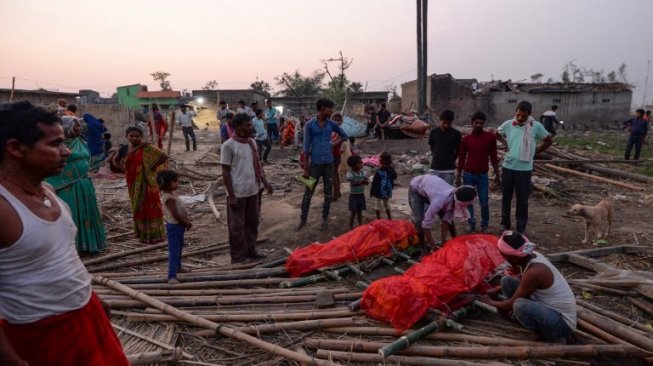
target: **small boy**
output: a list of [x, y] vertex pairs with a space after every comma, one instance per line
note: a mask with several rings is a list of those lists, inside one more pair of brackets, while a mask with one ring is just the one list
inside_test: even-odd
[[359, 225], [362, 225], [362, 211], [366, 209], [365, 192], [365, 186], [369, 183], [363, 170], [363, 165], [362, 158], [357, 155], [352, 155], [347, 160], [347, 164], [350, 168], [346, 175], [346, 179], [350, 182], [349, 209], [351, 211], [350, 220], [350, 228], [353, 228], [354, 218], [357, 217]]
[[104, 147], [105, 156], [109, 157], [109, 153], [112, 147], [111, 134], [107, 132], [105, 132], [102, 136]]
[[370, 192], [370, 196], [374, 199], [374, 209], [377, 219], [381, 219], [381, 206], [384, 206], [388, 219], [392, 219], [389, 203], [389, 200], [392, 196], [392, 191], [394, 186], [394, 182], [397, 178], [397, 174], [395, 170], [392, 166], [392, 159], [390, 154], [384, 151], [380, 156], [380, 161], [381, 167], [376, 172], [373, 178]]
[[181, 201], [173, 192], [179, 188], [178, 175], [176, 172], [169, 170], [162, 170], [157, 175], [156, 180], [161, 192], [161, 198], [163, 203], [163, 207], [168, 243], [168, 284], [176, 284], [180, 282], [176, 277], [178, 273], [188, 272], [181, 264], [181, 255], [184, 244], [184, 232], [192, 228], [192, 224], [189, 220], [186, 210]]

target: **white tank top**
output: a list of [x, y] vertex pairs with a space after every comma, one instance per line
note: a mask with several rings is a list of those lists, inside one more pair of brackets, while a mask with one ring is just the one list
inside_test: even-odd
[[527, 268], [534, 263], [540, 263], [546, 265], [553, 274], [553, 284], [548, 288], [535, 290], [531, 296], [531, 299], [555, 310], [559, 311], [570, 328], [576, 328], [577, 318], [576, 300], [572, 290], [564, 277], [550, 261], [538, 252], [532, 252], [537, 256], [529, 262]]
[[0, 317], [12, 324], [22, 324], [34, 322], [47, 317], [78, 309], [87, 304], [91, 295], [91, 287], [90, 276], [77, 254], [75, 240], [77, 228], [72, 220], [69, 207], [53, 193], [49, 190], [62, 212], [57, 220], [50, 222], [38, 217], [0, 184], [0, 195], [6, 199], [18, 214], [23, 227], [21, 236], [14, 244], [6, 248], [0, 249]]

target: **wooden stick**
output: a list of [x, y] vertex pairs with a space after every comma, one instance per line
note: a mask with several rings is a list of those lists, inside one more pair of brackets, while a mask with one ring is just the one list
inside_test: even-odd
[[[103, 265], [93, 268], [89, 269], [90, 272], [98, 272], [102, 271], [113, 270], [119, 268], [134, 266], [145, 264], [153, 263], [163, 261], [167, 261], [168, 257], [168, 253], [129, 261], [118, 263], [111, 263]], [[211, 246], [196, 250], [182, 253], [181, 257], [184, 258], [190, 256], [208, 253], [221, 250], [227, 249], [229, 245], [225, 245], [220, 243]]]
[[170, 156], [171, 154], [171, 149], [173, 138], [175, 123], [175, 113], [174, 109], [171, 113], [170, 122], [170, 128], [167, 146], [167, 155]]
[[[616, 345], [571, 345], [543, 344], [539, 346], [480, 347], [462, 346], [434, 346], [412, 345], [400, 353], [404, 355], [437, 357], [478, 358], [537, 359], [559, 357], [613, 356], [647, 356], [649, 353], [634, 346]], [[374, 352], [385, 344], [381, 342], [372, 342], [357, 340], [344, 340], [305, 338], [304, 343], [308, 348], [361, 352]]]
[[127, 357], [130, 365], [146, 365], [156, 363], [176, 363], [181, 360], [182, 352], [182, 348], [176, 348], [172, 350], [159, 351], [145, 352], [137, 354], [129, 355]]
[[596, 290], [602, 292], [623, 296], [636, 296], [637, 292], [633, 291], [629, 291], [616, 289], [608, 287], [593, 284], [589, 283], [579, 283], [572, 280], [567, 281], [571, 284], [574, 284], [580, 287], [585, 288]]
[[[535, 345], [542, 345], [542, 342], [529, 341], [499, 337], [486, 337], [455, 333], [439, 332], [426, 335], [423, 339], [427, 339], [441, 341], [464, 342], [495, 346], [512, 346]], [[392, 328], [372, 327], [343, 327], [341, 328], [329, 328], [322, 330], [325, 332], [343, 334], [381, 336], [387, 336], [396, 337], [397, 333]], [[401, 334], [405, 335], [410, 334], [407, 330]]]
[[[323, 287], [317, 288], [306, 288], [283, 290], [272, 288], [267, 288], [259, 289], [255, 288], [249, 289], [207, 289], [193, 290], [171, 289], [170, 290], [162, 289], [142, 290], [141, 292], [151, 296], [212, 296], [243, 295], [264, 294], [270, 296], [279, 296], [300, 295], [313, 294], [324, 291], [335, 294], [346, 293], [352, 291], [348, 289], [327, 289]], [[109, 289], [99, 289], [95, 288], [94, 292], [99, 295], [111, 295], [120, 294], [119, 292]]]
[[638, 165], [643, 162], [639, 160], [607, 159], [567, 159], [563, 160], [533, 160], [533, 163], [538, 164], [546, 164], [546, 163], [562, 165], [567, 164], [576, 164], [599, 163], [612, 163], [632, 165]]
[[355, 323], [355, 318], [336, 318], [334, 319], [318, 319], [301, 321], [287, 322], [282, 322], [252, 326], [248, 326], [237, 328], [242, 332], [250, 334], [259, 334], [272, 333], [281, 331], [296, 330], [307, 331], [335, 327], [349, 326]]
[[590, 174], [575, 171], [575, 170], [565, 168], [556, 166], [551, 164], [543, 164], [548, 168], [557, 171], [582, 177], [603, 183], [611, 184], [619, 187], [628, 189], [632, 190], [641, 191], [645, 189], [643, 187], [621, 182], [611, 179], [597, 176]]
[[[189, 282], [212, 281], [237, 280], [240, 279], [252, 279], [265, 278], [275, 276], [287, 275], [285, 268], [273, 268], [269, 269], [259, 269], [251, 271], [245, 271], [234, 273], [202, 274], [195, 274], [191, 273], [180, 275], [177, 277], [180, 281]], [[159, 283], [167, 282], [167, 276], [160, 276], [162, 277], [138, 278], [123, 278], [119, 281], [125, 284], [136, 284]]]
[[[330, 311], [326, 312], [316, 311], [302, 312], [298, 311], [290, 312], [286, 311], [283, 313], [261, 313], [239, 314], [223, 314], [201, 315], [205, 319], [217, 322], [243, 322], [266, 321], [297, 321], [301, 320], [330, 319], [344, 317], [349, 317], [362, 314], [361, 312], [354, 312], [347, 310], [341, 310], [337, 311]], [[141, 321], [172, 322], [182, 321], [173, 316], [161, 314], [152, 314], [130, 313], [127, 317], [129, 321]]]
[[166, 313], [177, 317], [197, 326], [212, 330], [225, 336], [243, 341], [253, 346], [274, 354], [299, 362], [312, 362], [316, 365], [332, 366], [337, 364], [329, 361], [316, 360], [293, 351], [248, 335], [236, 329], [207, 320], [176, 308], [147, 295], [138, 292], [118, 282], [96, 275], [92, 277], [94, 282], [107, 286], [127, 294], [133, 298], [143, 302]]
[[218, 211], [214, 201], [214, 195], [215, 189], [217, 185], [216, 183], [212, 183], [209, 187], [209, 188], [206, 194], [207, 199], [211, 209], [215, 217], [218, 222], [224, 225], [226, 225], [222, 219], [221, 216], [220, 212]]
[[[323, 350], [319, 349], [316, 353], [316, 357], [323, 359], [335, 359], [350, 362], [366, 362], [385, 363], [390, 362], [394, 364], [405, 365], [432, 366], [479, 366], [478, 362], [473, 362], [460, 360], [439, 358], [416, 357], [404, 356], [390, 356], [386, 358], [378, 354], [359, 353], [335, 351]], [[496, 362], [482, 364], [485, 366], [510, 366], [511, 364]]]
[[[112, 323], [112, 326], [122, 332], [141, 339], [158, 346], [167, 350], [175, 350], [175, 347], [168, 344], [152, 338], [148, 337], [136, 332], [131, 330]], [[182, 356], [185, 358], [192, 359], [195, 357], [185, 352], [182, 352]]]
[[653, 306], [647, 301], [631, 297], [626, 298], [634, 305], [644, 311], [652, 315], [653, 315]]
[[583, 300], [577, 299], [576, 303], [582, 307], [617, 321], [629, 327], [633, 327], [638, 329], [646, 333], [651, 333], [653, 330], [631, 319], [594, 305]]
[[653, 351], [653, 339], [647, 337], [642, 334], [623, 325], [615, 321], [592, 312], [589, 310], [581, 310], [577, 312], [578, 318], [588, 322], [612, 335], [616, 336], [629, 343], [649, 351]]
[[[143, 253], [149, 251], [162, 248], [167, 248], [167, 242], [164, 243], [162, 243], [151, 245], [149, 245], [131, 250], [124, 251], [91, 259], [82, 262], [86, 267], [107, 261], [132, 255], [137, 254]], [[126, 234], [132, 234], [131, 232]]]
[[625, 341], [606, 332], [590, 323], [582, 319], [578, 319], [577, 323], [579, 327], [587, 331], [588, 333], [593, 335], [608, 342], [608, 343], [626, 345], [631, 345]]
[[224, 281], [210, 281], [192, 282], [175, 284], [159, 283], [136, 284], [131, 286], [134, 289], [187, 289], [210, 288], [237, 287], [252, 286], [277, 285], [288, 280], [285, 277], [283, 278], [273, 278], [251, 279], [232, 280]]

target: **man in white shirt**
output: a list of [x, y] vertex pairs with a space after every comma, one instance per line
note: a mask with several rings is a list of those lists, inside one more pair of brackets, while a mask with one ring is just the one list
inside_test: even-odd
[[191, 105], [189, 110], [187, 110], [187, 105], [181, 105], [180, 110], [176, 117], [176, 120], [179, 125], [181, 125], [185, 141], [186, 147], [186, 151], [190, 151], [189, 140], [189, 135], [192, 140], [193, 146], [193, 151], [196, 151], [197, 147], [193, 124], [193, 118], [196, 114]]
[[246, 105], [244, 100], [240, 100], [238, 103], [238, 107], [236, 113], [242, 113], [247, 114], [250, 118], [254, 118], [256, 116], [255, 115], [252, 109]]

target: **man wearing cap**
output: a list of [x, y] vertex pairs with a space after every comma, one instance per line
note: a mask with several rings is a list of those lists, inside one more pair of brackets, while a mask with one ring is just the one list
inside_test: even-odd
[[540, 253], [534, 250], [535, 244], [531, 243], [526, 237], [516, 232], [506, 231], [498, 241], [497, 247], [507, 262], [511, 264], [517, 273], [522, 273], [521, 279], [510, 276], [504, 276], [501, 280], [501, 285], [488, 291], [488, 294], [502, 293], [506, 300], [494, 300], [487, 295], [481, 295], [480, 300], [503, 311], [511, 311], [513, 316], [526, 328], [536, 332], [545, 342], [557, 342], [566, 343], [576, 327], [577, 318], [575, 297], [569, 285], [563, 276], [552, 263]]
[[408, 195], [409, 202], [412, 212], [413, 223], [424, 249], [433, 249], [435, 243], [431, 234], [432, 227], [438, 217], [442, 220], [441, 229], [441, 243], [445, 242], [448, 231], [453, 239], [456, 235], [454, 218], [465, 219], [469, 218], [467, 207], [476, 198], [476, 190], [470, 186], [453, 187], [437, 175], [419, 175], [411, 180]]

